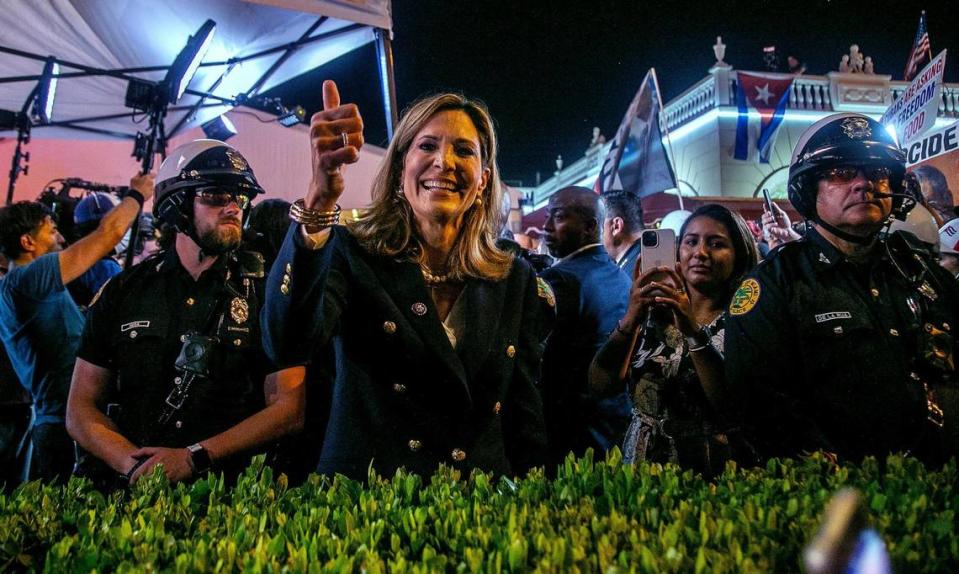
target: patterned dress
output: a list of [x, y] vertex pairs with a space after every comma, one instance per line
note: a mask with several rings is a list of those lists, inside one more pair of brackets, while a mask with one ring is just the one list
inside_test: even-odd
[[[629, 378], [630, 394], [633, 400], [633, 418], [624, 440], [624, 458], [626, 462], [647, 461], [664, 463], [671, 462], [710, 476], [721, 473], [726, 461], [742, 448], [738, 434], [711, 406], [700, 383], [687, 349], [685, 338], [677, 328], [671, 324], [661, 329], [647, 329], [641, 334], [632, 359]], [[725, 315], [721, 314], [705, 328], [712, 347], [722, 355], [724, 348], [724, 329]]]

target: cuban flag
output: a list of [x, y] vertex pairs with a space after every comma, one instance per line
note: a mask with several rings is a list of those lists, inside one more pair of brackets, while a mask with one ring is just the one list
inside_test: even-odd
[[794, 77], [790, 75], [774, 74], [755, 74], [737, 71], [738, 80], [737, 95], [738, 117], [734, 158], [740, 160], [747, 160], [749, 156], [749, 112], [752, 107], [760, 114], [760, 125], [756, 145], [761, 163], [769, 163], [769, 155], [775, 140], [775, 135], [783, 119]]

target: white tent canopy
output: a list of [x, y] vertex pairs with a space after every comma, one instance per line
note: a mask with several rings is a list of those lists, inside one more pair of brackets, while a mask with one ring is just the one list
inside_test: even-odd
[[[231, 100], [241, 94], [253, 96], [374, 40], [377, 29], [391, 31], [390, 0], [133, 0], [5, 0], [0, 15], [0, 48], [42, 56], [54, 56], [62, 63], [51, 125], [34, 127], [33, 138], [88, 138], [131, 137], [148, 126], [142, 114], [135, 116], [124, 103], [128, 79], [107, 75], [77, 75], [70, 63], [101, 70], [127, 70], [123, 74], [158, 82], [188, 39], [209, 18], [218, 24], [212, 45], [189, 88]], [[6, 51], [0, 54], [0, 109], [19, 111], [37, 83], [35, 79], [9, 80], [40, 75], [45, 61]], [[166, 135], [172, 137], [223, 113], [233, 106], [187, 92], [165, 118]], [[266, 51], [270, 52], [262, 57], [236, 61]], [[202, 102], [209, 107], [192, 108]], [[151, 71], [134, 71], [143, 68], [155, 68]]]

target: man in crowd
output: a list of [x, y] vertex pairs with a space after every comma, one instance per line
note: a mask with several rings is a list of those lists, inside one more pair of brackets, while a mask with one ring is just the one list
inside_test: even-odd
[[[126, 249], [127, 235], [117, 247], [98, 261], [94, 265], [78, 278], [67, 285], [69, 292], [79, 307], [85, 308], [104, 284], [112, 277], [122, 271], [121, 267], [113, 256], [119, 251]], [[82, 238], [93, 231], [105, 215], [118, 205], [120, 198], [113, 194], [104, 192], [95, 192], [89, 194], [78, 202], [73, 212], [74, 230], [78, 238]]]
[[[258, 316], [263, 297], [263, 258], [257, 253], [238, 251], [243, 221], [252, 198], [262, 191], [245, 159], [233, 148], [216, 140], [198, 140], [175, 149], [159, 169], [154, 216], [177, 231], [172, 246], [111, 280], [91, 308], [78, 355], [67, 411], [67, 427], [80, 446], [110, 467], [97, 478], [120, 484], [135, 481], [161, 463], [170, 481], [182, 481], [212, 469], [233, 477], [248, 464], [250, 453], [303, 426], [305, 394], [303, 385], [271, 373], [262, 352]], [[82, 469], [94, 475], [95, 463]]]
[[65, 287], [109, 253], [122, 238], [144, 201], [153, 195], [152, 175], [134, 177], [131, 181], [131, 191], [110, 214], [103, 218], [96, 230], [65, 249], [56, 223], [45, 206], [36, 202], [19, 202], [0, 209], [0, 246], [9, 260], [9, 272], [0, 283], [0, 334], [20, 381], [32, 396], [35, 416], [31, 433], [33, 448], [31, 478], [47, 479], [66, 478], [71, 472], [74, 459], [73, 445], [64, 427], [65, 407], [76, 351], [83, 325], [83, 317]]
[[587, 373], [591, 360], [625, 312], [631, 282], [611, 259], [601, 243], [601, 230], [604, 217], [600, 198], [591, 190], [580, 187], [567, 187], [556, 192], [549, 200], [547, 219], [544, 226], [546, 243], [551, 255], [560, 259], [556, 264], [542, 272], [541, 276], [551, 287], [556, 297], [556, 321], [543, 355], [542, 386], [551, 463], [561, 462], [570, 451], [581, 456], [589, 446], [600, 453], [620, 444], [630, 419], [629, 403], [625, 388], [613, 398], [597, 400], [588, 396]]
[[746, 425], [762, 456], [794, 456], [819, 449], [850, 460], [905, 451], [933, 465], [959, 452], [959, 377], [956, 373], [954, 332], [959, 324], [959, 284], [932, 260], [928, 249], [908, 233], [879, 234], [890, 214], [903, 216], [914, 203], [917, 191], [905, 176], [904, 155], [879, 123], [859, 114], [837, 114], [817, 122], [801, 136], [794, 151], [789, 174], [789, 201], [812, 224], [805, 238], [781, 246], [742, 283], [731, 301], [725, 336], [728, 381], [741, 393]]
[[643, 231], [642, 210], [640, 199], [633, 194], [623, 191], [613, 191], [603, 196], [606, 214], [604, 220], [602, 237], [604, 246], [609, 255], [629, 279], [633, 278], [634, 269], [640, 254], [641, 248], [640, 239]]
[[[4, 346], [0, 344], [0, 484], [5, 485], [5, 491], [10, 491], [26, 478], [22, 473], [27, 466], [26, 454], [29, 450], [26, 431], [28, 430], [31, 417], [31, 399], [20, 383], [7, 354]], [[7, 274], [7, 259], [0, 252], [0, 280]]]

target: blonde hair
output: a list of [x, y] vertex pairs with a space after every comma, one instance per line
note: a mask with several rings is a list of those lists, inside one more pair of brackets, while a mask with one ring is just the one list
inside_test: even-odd
[[483, 200], [470, 207], [465, 214], [460, 232], [450, 254], [448, 273], [453, 279], [462, 280], [468, 277], [489, 280], [501, 280], [508, 274], [512, 263], [512, 255], [496, 246], [500, 223], [499, 213], [503, 191], [496, 162], [496, 138], [492, 119], [483, 103], [470, 100], [459, 94], [444, 93], [422, 99], [412, 104], [405, 112], [386, 151], [386, 156], [377, 173], [371, 190], [372, 202], [369, 210], [361, 217], [349, 225], [351, 232], [365, 249], [375, 254], [416, 258], [422, 253], [411, 206], [401, 192], [403, 165], [405, 157], [416, 135], [437, 113], [450, 110], [463, 112], [469, 116], [478, 131], [482, 165], [489, 170], [488, 184], [477, 196]]

